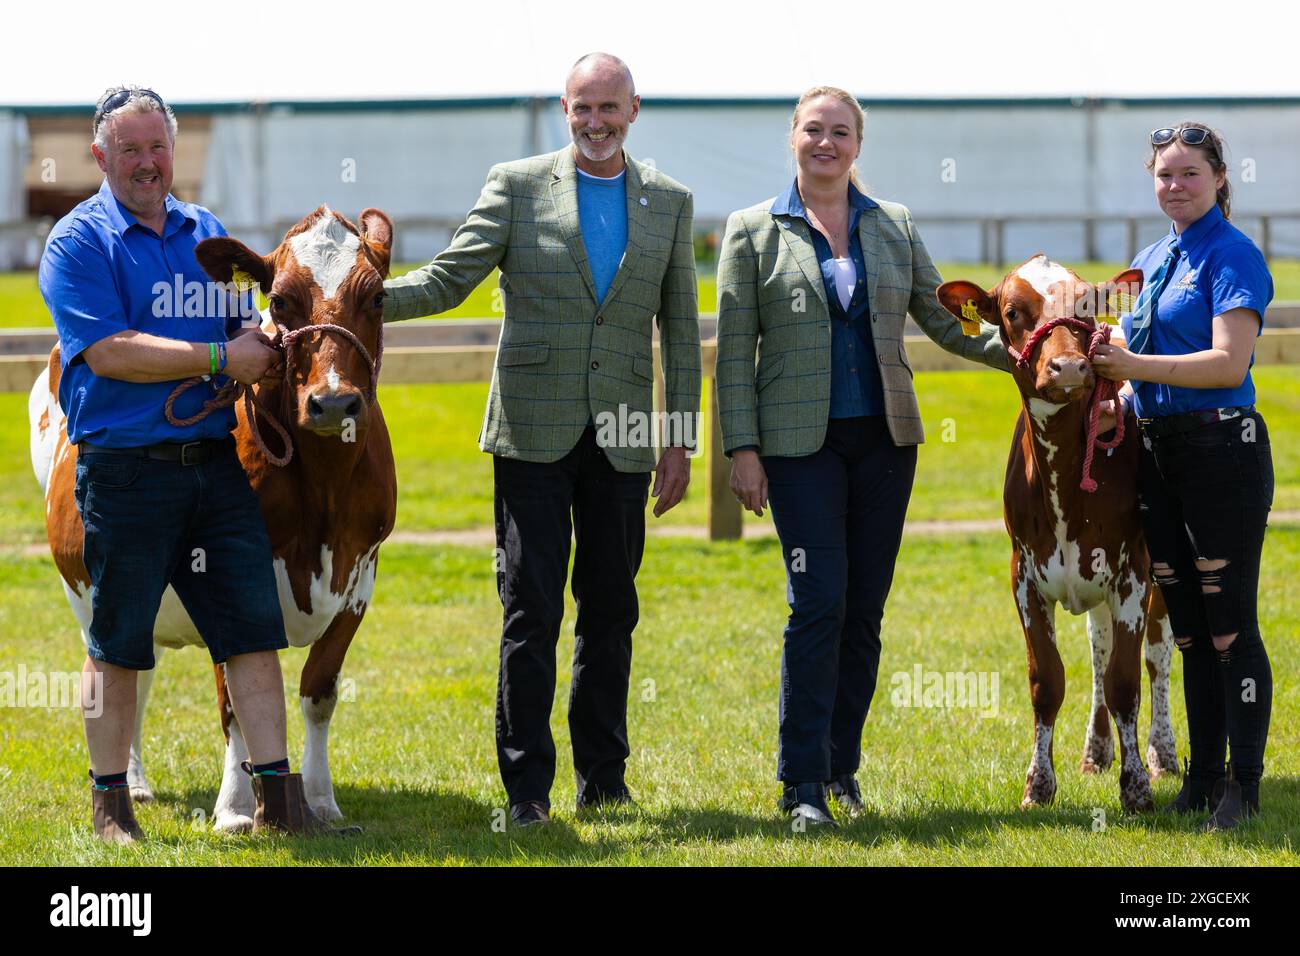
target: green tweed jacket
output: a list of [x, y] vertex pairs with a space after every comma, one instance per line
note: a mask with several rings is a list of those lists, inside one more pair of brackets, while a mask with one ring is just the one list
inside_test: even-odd
[[[800, 456], [817, 452], [823, 444], [830, 410], [831, 374], [831, 319], [820, 268], [806, 221], [770, 212], [774, 198], [729, 216], [718, 268], [717, 390], [723, 446], [727, 453], [741, 446], [758, 446], [761, 455]], [[926, 333], [947, 351], [1001, 370], [1008, 369], [1008, 359], [996, 328], [986, 324], [978, 337], [964, 337], [957, 321], [939, 304], [935, 292], [942, 280], [919, 237], [906, 206], [873, 198], [876, 205], [861, 212], [858, 229], [866, 266], [873, 343], [882, 378], [887, 424], [895, 445], [916, 445], [925, 440], [903, 336], [905, 315], [909, 312]]]
[[[504, 318], [479, 446], [488, 453], [535, 462], [555, 462], [574, 448], [589, 421], [619, 437], [610, 444], [602, 439], [608, 460], [620, 472], [644, 472], [654, 468], [652, 323], [657, 316], [668, 414], [681, 420], [698, 415], [701, 391], [701, 358], [692, 231], [693, 199], [688, 189], [652, 167], [626, 158], [628, 240], [625, 254], [603, 302], [598, 302], [580, 227], [573, 146], [557, 152], [493, 166], [476, 205], [447, 248], [425, 267], [385, 283], [384, 322], [435, 314], [457, 306], [499, 265]], [[612, 425], [620, 420], [630, 425], [620, 430]]]

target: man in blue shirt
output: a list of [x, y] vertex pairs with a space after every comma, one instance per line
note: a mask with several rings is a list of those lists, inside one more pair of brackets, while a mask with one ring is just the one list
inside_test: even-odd
[[[59, 334], [62, 366], [58, 393], [70, 442], [77, 444], [75, 499], [84, 530], [83, 559], [91, 582], [85, 675], [103, 687], [100, 716], [84, 721], [90, 755], [95, 833], [109, 842], [129, 843], [143, 836], [132, 812], [127, 772], [136, 706], [137, 672], [154, 668], [153, 628], [165, 589], [173, 587], [216, 663], [224, 664], [231, 699], [256, 772], [269, 782], [267, 790], [294, 788], [286, 757], [284, 691], [276, 651], [287, 646], [264, 519], [235, 449], [233, 409], [221, 409], [187, 428], [170, 425], [162, 408], [177, 383], [197, 375], [211, 376], [206, 388], [192, 388], [174, 404], [176, 418], [191, 417], [212, 394], [219, 372], [243, 383], [257, 383], [279, 358], [257, 329], [229, 338], [239, 327], [239, 298], [211, 288], [193, 252], [199, 241], [226, 233], [212, 213], [170, 195], [176, 122], [171, 110], [150, 90], [126, 86], [107, 91], [95, 110], [93, 155], [106, 177], [102, 189], [62, 219], [51, 232], [41, 263], [38, 282]], [[274, 810], [257, 821], [273, 828], [281, 823]]]

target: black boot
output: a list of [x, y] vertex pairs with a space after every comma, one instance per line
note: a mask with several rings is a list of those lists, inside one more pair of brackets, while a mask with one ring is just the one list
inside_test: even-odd
[[862, 798], [858, 782], [853, 774], [847, 774], [834, 779], [829, 786], [829, 793], [837, 801], [850, 817], [857, 817], [866, 813], [866, 808]]
[[1211, 832], [1232, 829], [1248, 818], [1259, 815], [1258, 802], [1250, 803], [1243, 798], [1241, 785], [1233, 779], [1231, 765], [1227, 776], [1221, 796], [1209, 818], [1203, 826], [1204, 832]]
[[1216, 806], [1222, 796], [1225, 780], [1223, 775], [1208, 777], [1192, 777], [1185, 757], [1182, 788], [1172, 802], [1163, 808], [1164, 812], [1187, 814], [1202, 812]]
[[826, 801], [825, 784], [821, 782], [812, 783], [786, 784], [779, 805], [780, 809], [788, 813], [797, 824], [799, 829], [824, 827], [831, 830], [838, 829]]

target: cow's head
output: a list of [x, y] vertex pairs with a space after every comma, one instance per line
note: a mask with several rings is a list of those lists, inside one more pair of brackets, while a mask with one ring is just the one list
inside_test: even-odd
[[[1003, 344], [1013, 353], [1012, 372], [1024, 398], [1038, 398], [1054, 404], [1086, 401], [1092, 392], [1096, 380], [1087, 355], [1090, 334], [1075, 324], [1059, 324], [1035, 340], [1034, 332], [1054, 319], [1071, 318], [1093, 327], [1102, 315], [1112, 314], [1115, 297], [1123, 293], [1135, 297], [1144, 279], [1140, 270], [1125, 270], [1106, 283], [1091, 285], [1080, 278], [1075, 272], [1039, 254], [1006, 275], [996, 288], [987, 292], [974, 283], [963, 280], [946, 282], [937, 289], [937, 297], [947, 310], [967, 323], [980, 319], [999, 328]], [[1013, 358], [1032, 346], [1024, 366], [1019, 366]]]
[[[198, 244], [195, 255], [207, 273], [218, 282], [231, 282], [239, 272], [254, 279], [269, 300], [269, 313], [276, 326], [290, 332], [312, 325], [333, 324], [349, 330], [376, 360], [381, 336], [384, 286], [390, 260], [393, 224], [383, 212], [372, 208], [361, 212], [359, 229], [343, 216], [322, 205], [290, 229], [279, 246], [267, 256], [259, 256], [242, 243], [230, 237], [209, 238]], [[364, 355], [348, 337], [332, 330], [299, 334], [290, 347], [293, 374], [281, 390], [281, 410], [297, 428], [321, 435], [354, 434], [358, 442], [367, 422], [371, 392], [371, 368]]]

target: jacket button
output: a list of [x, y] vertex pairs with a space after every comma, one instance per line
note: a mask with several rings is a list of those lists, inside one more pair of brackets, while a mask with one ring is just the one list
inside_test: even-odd
[[603, 325], [603, 316], [598, 315], [595, 320], [595, 325]]
[[599, 362], [597, 361], [592, 361], [591, 366], [592, 370], [597, 370], [599, 367]]

